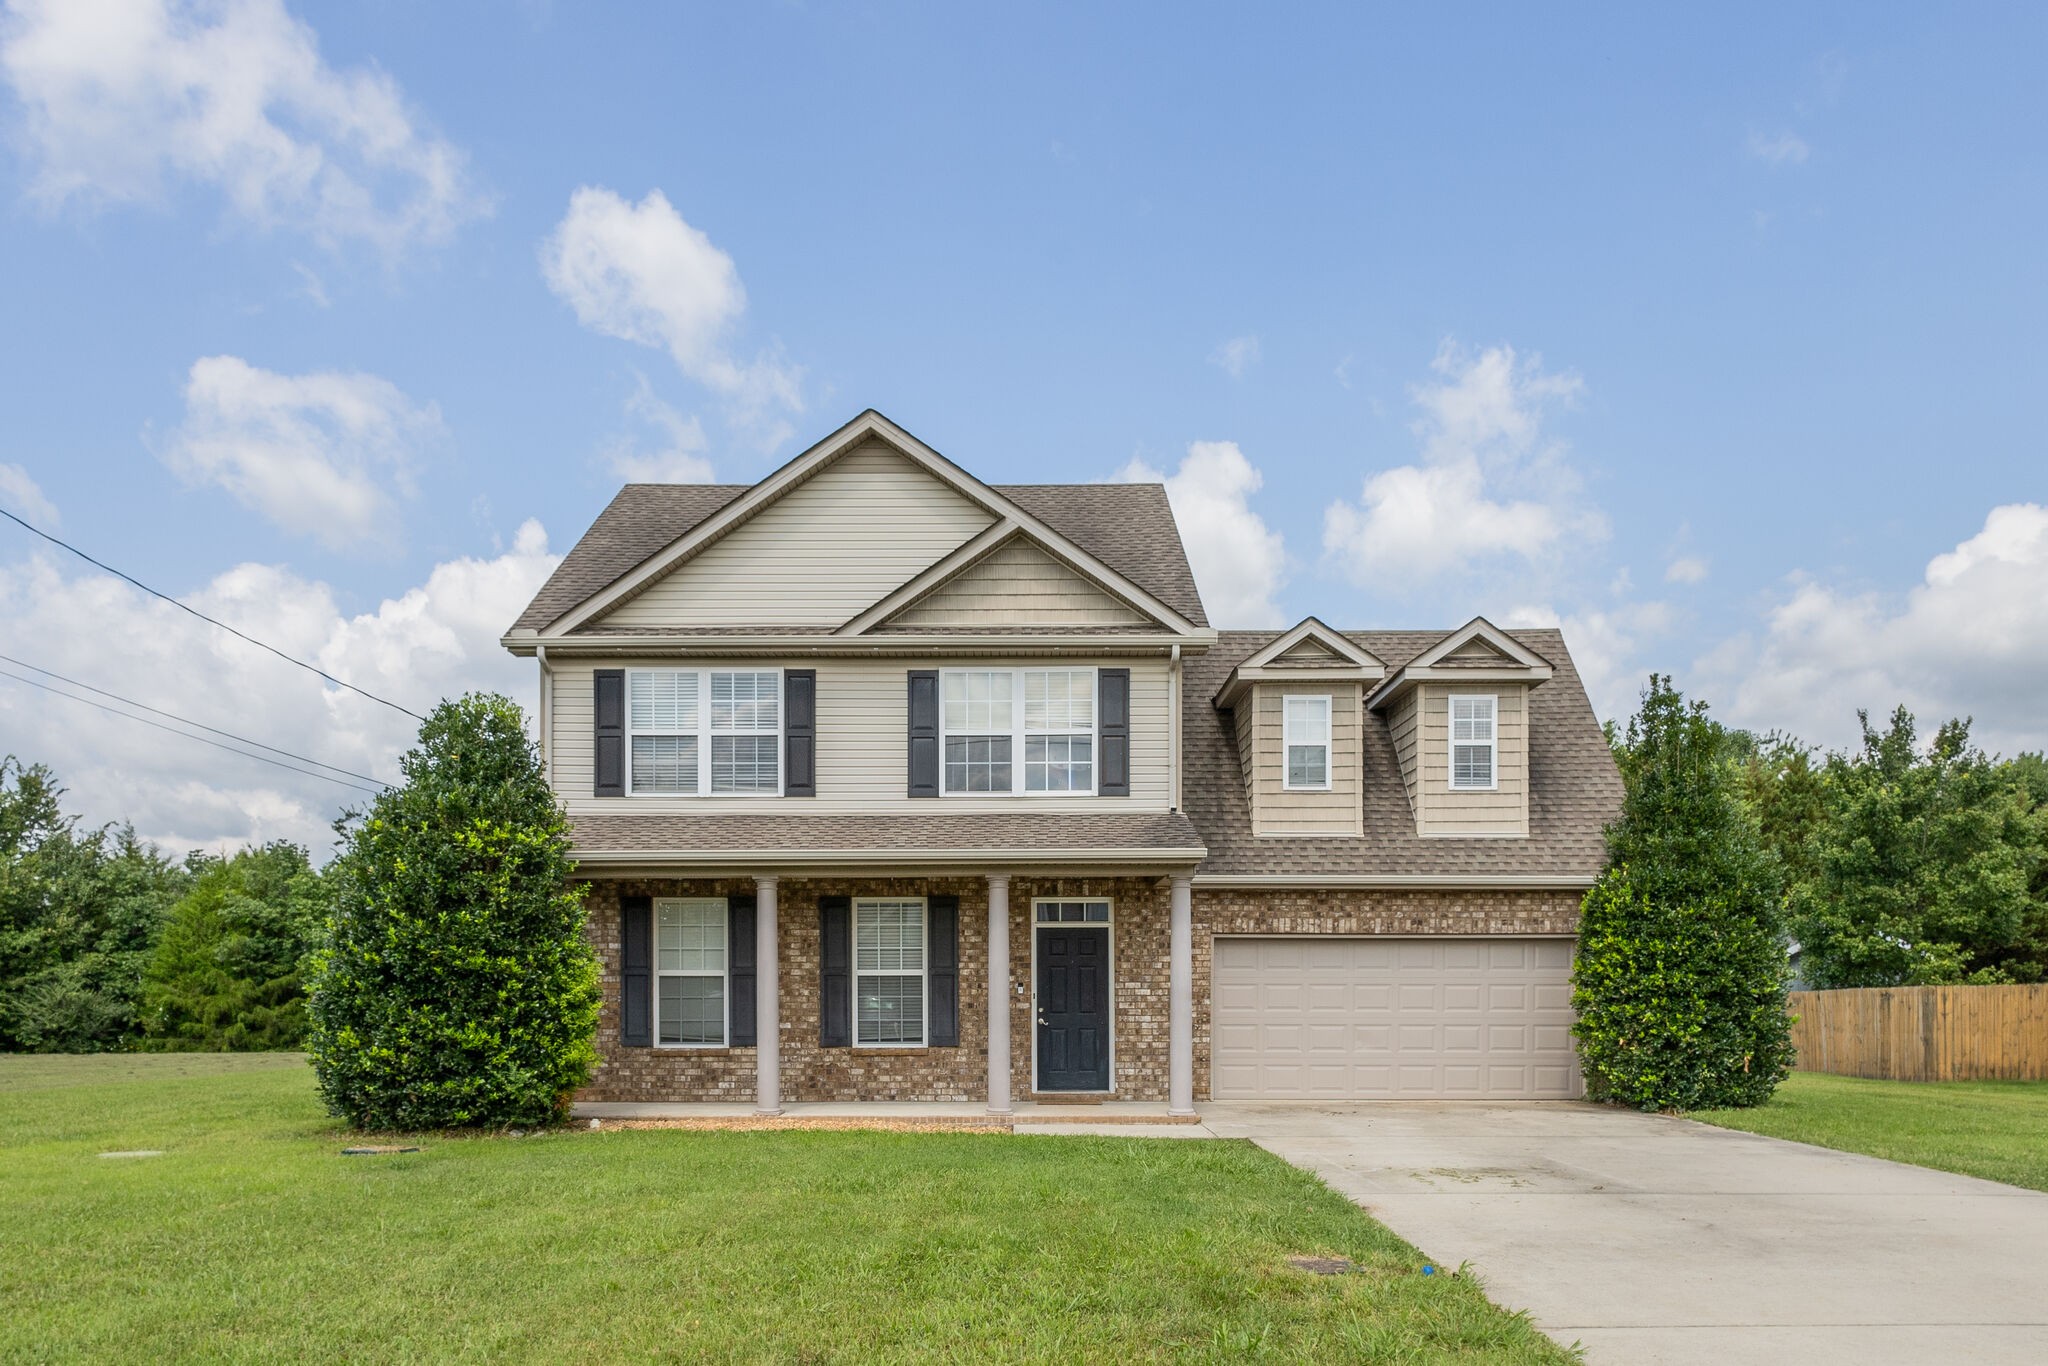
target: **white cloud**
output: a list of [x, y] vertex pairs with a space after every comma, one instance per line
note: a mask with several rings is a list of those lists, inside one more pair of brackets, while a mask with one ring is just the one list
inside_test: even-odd
[[1698, 667], [1709, 696], [1726, 698], [1729, 718], [1759, 728], [1786, 728], [1810, 740], [1839, 746], [1853, 742], [1858, 707], [1882, 715], [1902, 701], [1929, 727], [1953, 715], [1975, 716], [1974, 735], [1989, 748], [2013, 752], [2048, 745], [2042, 681], [2048, 668], [2048, 506], [2023, 502], [1993, 508], [1979, 533], [1929, 561], [1921, 583], [1902, 596], [1849, 591], [1809, 579], [1795, 581], [1789, 595], [1771, 611], [1761, 639], [1737, 638], [1716, 649]]
[[1806, 161], [1810, 153], [1810, 147], [1802, 138], [1787, 130], [1774, 135], [1767, 135], [1753, 130], [1748, 139], [1748, 150], [1753, 157], [1773, 165], [1797, 165]]
[[194, 362], [185, 391], [186, 419], [160, 453], [167, 464], [188, 481], [219, 486], [287, 531], [312, 535], [333, 548], [388, 538], [394, 491], [410, 492], [410, 465], [420, 445], [438, 435], [441, 421], [433, 405], [417, 406], [389, 381], [363, 373], [318, 372], [294, 377], [263, 370], [233, 356], [213, 356]]
[[[222, 729], [388, 781], [397, 777], [397, 757], [415, 738], [416, 722], [390, 709], [335, 688], [102, 573], [67, 577], [63, 567], [41, 555], [0, 568], [0, 638], [11, 656]], [[181, 600], [358, 685], [423, 713], [439, 699], [474, 689], [501, 690], [533, 712], [536, 666], [507, 656], [496, 641], [557, 563], [539, 523], [522, 525], [510, 549], [491, 558], [463, 558], [436, 565], [424, 582], [359, 614], [344, 613], [330, 587], [278, 566], [243, 563]], [[0, 678], [0, 731], [23, 760], [49, 762], [70, 791], [66, 806], [93, 821], [133, 820], [141, 833], [173, 851], [284, 837], [325, 850], [334, 813], [365, 795], [165, 734]]]
[[461, 150], [422, 129], [394, 79], [373, 67], [337, 72], [320, 58], [317, 35], [276, 0], [230, 0], [209, 4], [169, 0], [10, 0], [0, 28], [0, 66], [21, 107], [15, 138], [34, 168], [29, 193], [44, 204], [160, 202], [170, 181], [216, 187], [237, 216], [260, 229], [282, 227], [306, 232], [328, 246], [359, 240], [390, 254], [415, 244], [440, 242], [489, 206], [471, 185]]
[[1640, 691], [1652, 667], [1657, 667], [1651, 654], [1653, 644], [1671, 633], [1676, 618], [1667, 604], [1653, 601], [1620, 604], [1608, 609], [1586, 609], [1562, 613], [1548, 605], [1528, 605], [1511, 608], [1498, 622], [1509, 630], [1544, 626], [1560, 630], [1598, 718], [1624, 722], [1637, 708]]
[[654, 394], [645, 377], [637, 376], [638, 386], [625, 405], [627, 414], [656, 437], [654, 449], [643, 449], [630, 435], [620, 437], [608, 448], [608, 466], [613, 474], [628, 482], [675, 483], [711, 483], [715, 478], [714, 468], [705, 454], [706, 440], [701, 424], [694, 415], [686, 417]]
[[1665, 573], [1666, 582], [1692, 585], [1703, 582], [1709, 576], [1709, 567], [1706, 559], [1696, 556], [1681, 556], [1671, 561]]
[[1239, 379], [1262, 358], [1259, 338], [1255, 335], [1244, 335], [1221, 342], [1210, 355], [1209, 362], [1221, 368], [1234, 379]]
[[1247, 500], [1262, 486], [1263, 477], [1234, 442], [1192, 442], [1178, 470], [1170, 476], [1136, 458], [1114, 476], [1118, 482], [1163, 482], [1203, 600], [1212, 623], [1228, 627], [1257, 627], [1284, 624], [1274, 597], [1284, 581], [1285, 555], [1282, 535], [1269, 529]]
[[727, 338], [746, 309], [746, 295], [732, 258], [681, 217], [660, 190], [652, 190], [636, 205], [605, 188], [586, 186], [573, 192], [565, 217], [541, 247], [543, 277], [553, 292], [572, 308], [582, 325], [607, 336], [667, 350], [683, 374], [728, 399], [738, 423], [755, 431], [766, 446], [780, 442], [791, 429], [782, 414], [802, 411], [801, 373], [771, 353], [743, 363], [731, 351]]
[[58, 510], [45, 495], [37, 483], [24, 468], [16, 464], [0, 463], [0, 505], [47, 528], [59, 523]]
[[1597, 512], [1577, 506], [1578, 480], [1566, 462], [1564, 443], [1545, 437], [1541, 426], [1548, 410], [1573, 403], [1584, 386], [1576, 375], [1545, 373], [1537, 356], [1522, 361], [1511, 347], [1493, 347], [1473, 356], [1446, 342], [1432, 365], [1440, 379], [1411, 389], [1411, 398], [1423, 414], [1412, 427], [1422, 446], [1422, 461], [1367, 476], [1358, 504], [1336, 500], [1325, 511], [1325, 557], [1358, 584], [1384, 591], [1428, 577], [1505, 559], [1532, 562], [1550, 555], [1566, 537], [1598, 539], [1606, 530]]

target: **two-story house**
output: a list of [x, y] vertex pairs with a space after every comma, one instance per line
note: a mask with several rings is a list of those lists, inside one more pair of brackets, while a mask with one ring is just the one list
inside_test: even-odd
[[573, 829], [605, 990], [591, 1100], [658, 1101], [972, 1100], [1106, 1095], [1189, 1111], [1197, 1098], [1550, 1097], [1577, 1095], [1567, 982], [1579, 900], [1599, 871], [1620, 780], [1562, 640], [1555, 631], [1500, 631], [1482, 619], [1447, 631], [1338, 631], [1311, 617], [1287, 632], [1215, 630], [1207, 621], [1163, 488], [1142, 484], [988, 485], [870, 410], [753, 486], [628, 485], [601, 514], [503, 640], [540, 666], [540, 745]]

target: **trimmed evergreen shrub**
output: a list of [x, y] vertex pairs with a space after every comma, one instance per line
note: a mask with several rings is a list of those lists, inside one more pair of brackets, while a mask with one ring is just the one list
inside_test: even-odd
[[326, 874], [334, 900], [329, 944], [313, 958], [310, 1045], [322, 1095], [331, 1110], [362, 1129], [412, 1129], [542, 1122], [560, 1112], [593, 1065], [599, 968], [583, 933], [583, 887], [572, 886], [566, 820], [548, 787], [518, 706], [499, 695], [472, 695], [438, 706], [421, 727], [418, 746], [401, 760], [404, 781], [337, 825], [346, 845]]
[[1608, 831], [1609, 867], [1583, 901], [1573, 998], [1579, 1049], [1590, 1094], [1646, 1111], [1761, 1105], [1790, 1070], [1794, 1055], [1784, 1000], [1789, 980], [1780, 867], [1739, 795], [1739, 774], [1724, 733], [1700, 702], [1688, 705], [1665, 677], [1654, 676], [1617, 752], [1627, 787], [1620, 819]]

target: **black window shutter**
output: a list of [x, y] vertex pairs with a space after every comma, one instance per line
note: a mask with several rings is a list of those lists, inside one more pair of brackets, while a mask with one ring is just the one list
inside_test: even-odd
[[784, 796], [792, 797], [816, 797], [815, 738], [816, 670], [785, 670], [783, 695], [785, 750]]
[[729, 1010], [728, 1043], [732, 1046], [753, 1046], [757, 1043], [756, 984], [757, 941], [756, 897], [749, 893], [730, 896], [728, 903], [728, 980]]
[[934, 1047], [957, 1047], [959, 1043], [959, 963], [958, 940], [959, 900], [956, 895], [932, 895], [928, 900], [927, 953], [928, 1045]]
[[908, 676], [908, 796], [912, 798], [937, 798], [940, 794], [939, 677], [938, 670], [910, 670]]
[[820, 1047], [847, 1047], [851, 1045], [851, 1003], [852, 989], [851, 956], [851, 899], [846, 896], [820, 896], [819, 901], [820, 935]]
[[594, 797], [625, 796], [625, 671], [621, 669], [599, 669], [593, 671], [594, 737]]
[[1130, 670], [1126, 668], [1098, 669], [1098, 738], [1100, 750], [1097, 795], [1129, 797], [1130, 793]]
[[628, 1047], [652, 1047], [652, 900], [646, 896], [625, 896], [620, 898], [621, 918], [621, 971], [620, 975], [621, 1045]]

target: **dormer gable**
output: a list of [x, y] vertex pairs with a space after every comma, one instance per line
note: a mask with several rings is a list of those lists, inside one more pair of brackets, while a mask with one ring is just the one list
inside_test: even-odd
[[1254, 835], [1356, 837], [1363, 833], [1361, 795], [1364, 691], [1386, 673], [1381, 660], [1312, 616], [1248, 656], [1233, 669], [1214, 699], [1217, 706], [1232, 711]]
[[1470, 623], [1450, 633], [1395, 672], [1374, 691], [1368, 704], [1373, 710], [1385, 710], [1418, 684], [1434, 680], [1468, 683], [1493, 681], [1514, 682], [1526, 687], [1536, 686], [1552, 677], [1552, 665], [1483, 617], [1475, 617]]
[[1330, 682], [1342, 680], [1364, 683], [1378, 682], [1387, 672], [1381, 661], [1342, 634], [1310, 616], [1235, 666], [1214, 700], [1219, 707], [1233, 707], [1245, 691], [1259, 682]]

